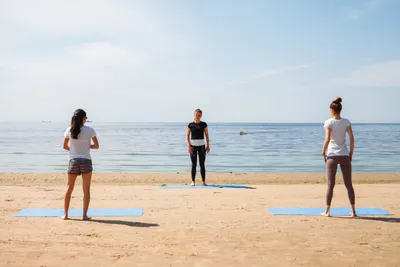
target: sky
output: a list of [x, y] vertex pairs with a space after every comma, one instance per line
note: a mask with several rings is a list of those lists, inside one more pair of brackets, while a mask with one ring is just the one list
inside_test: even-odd
[[400, 36], [398, 28], [400, 24], [400, 1], [394, 0], [200, 0], [146, 0], [142, 1], [118, 0], [0, 0], [0, 121], [69, 121], [76, 108], [84, 108], [90, 120], [102, 122], [184, 122], [192, 120], [194, 108], [203, 109], [203, 120], [207, 122], [321, 122], [329, 117], [329, 105], [336, 96], [343, 98], [343, 116], [354, 122], [400, 122], [398, 102], [400, 98]]

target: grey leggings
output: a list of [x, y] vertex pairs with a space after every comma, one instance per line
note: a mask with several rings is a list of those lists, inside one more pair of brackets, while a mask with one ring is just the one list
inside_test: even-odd
[[328, 187], [326, 197], [326, 204], [331, 205], [335, 183], [336, 174], [337, 170], [337, 165], [340, 165], [343, 177], [344, 183], [346, 187], [348, 193], [348, 197], [351, 205], [355, 205], [355, 196], [354, 189], [352, 183], [352, 168], [349, 156], [332, 156], [327, 158], [326, 169], [327, 167], [327, 177]]

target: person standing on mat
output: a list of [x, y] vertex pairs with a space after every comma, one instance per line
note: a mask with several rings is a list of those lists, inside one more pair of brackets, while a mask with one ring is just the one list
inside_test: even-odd
[[[350, 120], [341, 117], [342, 103], [341, 105], [342, 99], [338, 96], [330, 105], [330, 113], [332, 117], [324, 122], [325, 134], [325, 140], [323, 144], [322, 155], [326, 164], [327, 178], [327, 183], [328, 185], [326, 197], [326, 211], [320, 214], [329, 217], [331, 204], [335, 182], [337, 169], [337, 165], [340, 165], [345, 185], [348, 193], [348, 197], [351, 205], [351, 217], [356, 217], [355, 204], [355, 194], [352, 182], [352, 165], [351, 165], [354, 149], [354, 137]], [[346, 132], [349, 136], [350, 140], [350, 152], [348, 149], [346, 143]]]
[[201, 121], [202, 116], [202, 112], [199, 108], [194, 111], [194, 121], [188, 124], [186, 135], [186, 139], [188, 147], [188, 151], [190, 155], [192, 164], [191, 169], [192, 186], [195, 186], [195, 181], [197, 162], [197, 156], [199, 159], [199, 163], [201, 172], [202, 182], [203, 186], [207, 186], [205, 179], [206, 177], [205, 161], [206, 157], [206, 152], [209, 153], [210, 149], [208, 127], [206, 122]]
[[[90, 220], [91, 218], [87, 216], [90, 199], [90, 190], [93, 167], [90, 153], [90, 149], [99, 149], [99, 144], [95, 130], [92, 128], [84, 125], [87, 119], [86, 112], [81, 109], [77, 109], [74, 114], [71, 120], [71, 125], [65, 130], [64, 137], [63, 148], [69, 152], [69, 161], [68, 174], [67, 189], [64, 201], [64, 214], [63, 219], [68, 219], [68, 213], [71, 197], [77, 176], [82, 175], [83, 184], [82, 182], [84, 196], [83, 201], [83, 220]], [[91, 140], [93, 140], [93, 144], [91, 144]]]

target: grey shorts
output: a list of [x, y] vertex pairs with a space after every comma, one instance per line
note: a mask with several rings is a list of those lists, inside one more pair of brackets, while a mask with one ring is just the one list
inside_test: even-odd
[[68, 170], [68, 174], [75, 174], [80, 175], [83, 173], [89, 173], [93, 171], [92, 162], [90, 159], [81, 158], [77, 158], [75, 159], [71, 159], [69, 162]]

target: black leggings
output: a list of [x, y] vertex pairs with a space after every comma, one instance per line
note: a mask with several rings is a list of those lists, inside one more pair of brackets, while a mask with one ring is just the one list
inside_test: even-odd
[[326, 197], [326, 204], [331, 205], [333, 194], [333, 190], [335, 185], [335, 181], [337, 169], [337, 165], [340, 165], [343, 177], [344, 183], [346, 187], [350, 204], [353, 205], [355, 204], [355, 194], [354, 189], [352, 183], [352, 168], [349, 156], [331, 156], [333, 157], [328, 157], [326, 165], [327, 171], [327, 175], [328, 185]]
[[206, 153], [206, 149], [205, 145], [201, 146], [191, 146], [192, 148], [192, 154], [190, 155], [192, 164], [191, 171], [192, 180], [193, 182], [195, 181], [197, 162], [197, 154], [199, 157], [199, 162], [201, 170], [202, 181], [205, 182], [205, 177], [206, 173], [205, 166]]

